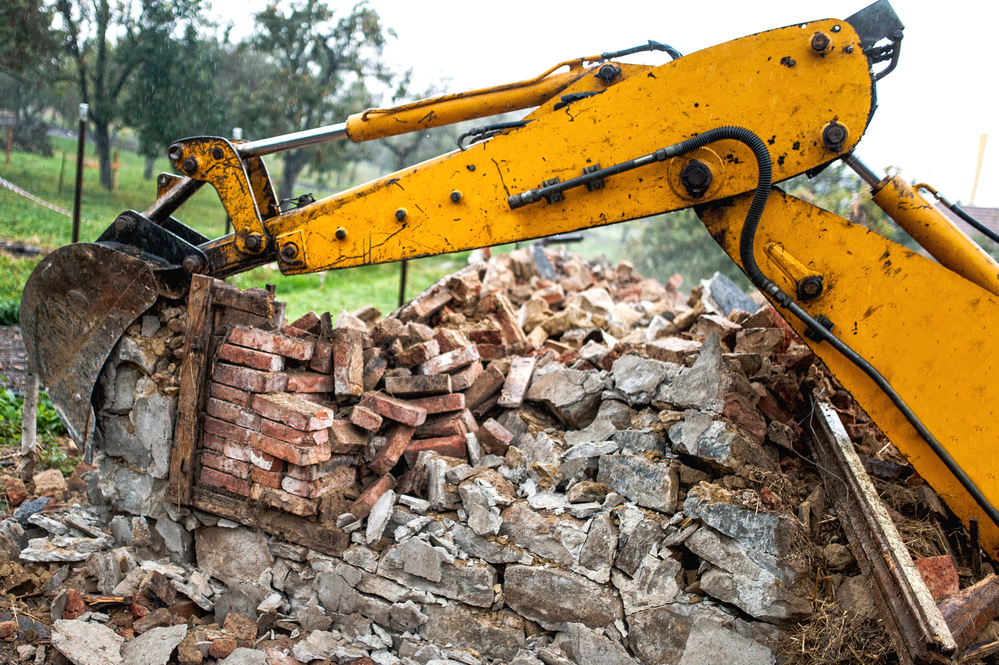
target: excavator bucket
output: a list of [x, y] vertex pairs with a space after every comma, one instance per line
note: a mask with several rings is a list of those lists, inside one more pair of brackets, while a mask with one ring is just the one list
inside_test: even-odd
[[41, 261], [29, 278], [22, 294], [20, 320], [30, 371], [35, 373], [48, 392], [70, 435], [85, 454], [88, 464], [92, 458], [94, 437], [98, 436], [91, 396], [102, 368], [115, 345], [128, 326], [155, 303], [158, 292], [153, 267], [145, 261], [103, 245], [82, 243], [65, 246], [54, 251]]

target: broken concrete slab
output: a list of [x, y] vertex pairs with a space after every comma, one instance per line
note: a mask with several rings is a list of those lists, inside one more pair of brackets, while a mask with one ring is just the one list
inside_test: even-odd
[[243, 527], [230, 528], [214, 527], [202, 527], [195, 532], [197, 559], [200, 567], [225, 583], [232, 580], [256, 581], [263, 572], [275, 563], [268, 549], [266, 537], [260, 532]]
[[691, 488], [683, 506], [684, 512], [688, 515], [702, 519], [705, 523], [740, 542], [747, 547], [781, 558], [790, 553], [798, 527], [797, 521], [788, 515], [769, 510], [760, 505], [759, 497], [753, 491], [733, 492], [705, 482]]
[[173, 652], [185, 637], [188, 629], [186, 623], [175, 626], [154, 628], [141, 634], [122, 648], [121, 654], [125, 665], [165, 665], [170, 659]]
[[671, 515], [675, 510], [679, 487], [678, 474], [667, 464], [658, 464], [641, 457], [633, 455], [604, 455], [600, 457], [597, 481], [605, 484], [614, 491], [643, 506]]
[[567, 630], [572, 623], [581, 623], [590, 628], [607, 627], [623, 619], [623, 606], [619, 597], [613, 591], [582, 576], [559, 568], [513, 565], [507, 567], [504, 580], [504, 590], [507, 605], [522, 616], [536, 622], [548, 630]]
[[601, 393], [612, 386], [612, 380], [606, 372], [571, 370], [573, 369], [558, 369], [542, 374], [538, 370], [526, 395], [527, 400], [543, 404], [561, 421], [573, 429], [582, 429], [594, 421], [601, 399]]
[[119, 665], [124, 662], [120, 651], [125, 640], [109, 628], [101, 624], [74, 620], [59, 620], [54, 623], [51, 639], [52, 646], [75, 665]]
[[514, 613], [504, 610], [496, 613], [472, 608], [460, 603], [450, 603], [446, 606], [430, 605], [424, 609], [428, 620], [419, 627], [419, 633], [424, 639], [465, 649], [471, 649], [485, 657], [506, 660], [513, 658], [526, 643], [525, 628], [525, 621]]
[[721, 662], [731, 665], [774, 665], [775, 657], [770, 649], [708, 619], [699, 619], [693, 626], [686, 642], [684, 654], [678, 665], [714, 665]]

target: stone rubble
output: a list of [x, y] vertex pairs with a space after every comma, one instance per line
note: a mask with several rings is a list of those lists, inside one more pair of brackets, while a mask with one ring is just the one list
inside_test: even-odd
[[[630, 265], [586, 264], [577, 258], [535, 248], [499, 256], [449, 275], [386, 319], [366, 310], [335, 318], [312, 313], [290, 324], [231, 325], [219, 341], [207, 398], [197, 485], [234, 500], [275, 508], [309, 520], [328, 519], [349, 535], [349, 547], [331, 554], [272, 537], [231, 520], [163, 501], [175, 413], [178, 353], [186, 314], [181, 307], [160, 309], [157, 326], [136, 324], [123, 339], [103, 376], [102, 424], [110, 430], [88, 482], [93, 507], [47, 512], [0, 524], [0, 550], [6, 540], [24, 563], [59, 566], [80, 584], [54, 597], [52, 646], [76, 665], [202, 663], [289, 665], [316, 662], [371, 664], [735, 663], [774, 664], [781, 630], [812, 615], [809, 582], [815, 577], [806, 526], [770, 489], [782, 471], [794, 472], [800, 431], [792, 415], [822, 378], [811, 368], [811, 354], [769, 306], [722, 310], [708, 282], [684, 299], [675, 280], [664, 286], [635, 275]], [[833, 548], [839, 571], [854, 562]], [[854, 418], [856, 434], [870, 424]]]

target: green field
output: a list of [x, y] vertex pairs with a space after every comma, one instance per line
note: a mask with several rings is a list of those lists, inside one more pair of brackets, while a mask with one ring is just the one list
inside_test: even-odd
[[[294, 318], [310, 310], [337, 312], [371, 304], [386, 313], [395, 308], [398, 298], [400, 267], [394, 264], [355, 268], [322, 274], [285, 277], [273, 266], [258, 268], [229, 280], [240, 287], [276, 284], [278, 298], [288, 302], [287, 317]], [[100, 187], [97, 169], [85, 169], [80, 241], [94, 241], [123, 210], [145, 210], [155, 199], [155, 180], [143, 180], [144, 159], [132, 152], [120, 151], [119, 189], [110, 193]], [[14, 150], [10, 164], [0, 163], [0, 176], [43, 200], [71, 211], [73, 203], [75, 141], [53, 137], [54, 156], [47, 158]], [[71, 219], [0, 187], [0, 240], [21, 242], [50, 250], [71, 241]], [[225, 232], [225, 213], [213, 189], [205, 187], [181, 208], [175, 216], [208, 237], [218, 237]], [[411, 297], [440, 277], [463, 266], [467, 257], [465, 253], [416, 260], [409, 262], [407, 296]], [[584, 243], [570, 246], [570, 250], [592, 258], [603, 253], [612, 262], [624, 257], [621, 225], [588, 231]], [[19, 300], [24, 283], [38, 259], [15, 259], [0, 253], [0, 301]], [[280, 177], [281, 161], [273, 158], [268, 165], [275, 182]], [[166, 157], [157, 161], [154, 173], [171, 170]], [[63, 188], [58, 190], [64, 152], [67, 157], [63, 174]], [[92, 145], [88, 149], [87, 160], [96, 160]], [[311, 191], [305, 185], [300, 193]], [[630, 237], [639, 235], [635, 229]]]

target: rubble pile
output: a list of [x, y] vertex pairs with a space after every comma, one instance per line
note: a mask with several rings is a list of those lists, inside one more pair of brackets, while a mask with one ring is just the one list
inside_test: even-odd
[[[719, 275], [682, 297], [678, 278], [665, 285], [636, 276], [629, 264], [590, 263], [535, 246], [470, 266], [446, 277], [386, 319], [370, 308], [337, 316], [310, 314], [292, 323], [216, 325], [198, 460], [197, 484], [223, 496], [314, 521], [331, 520], [350, 537], [345, 547], [323, 551], [275, 538], [222, 517], [163, 501], [163, 445], [142, 443], [172, 430], [170, 370], [140, 357], [135, 382], [114, 381], [107, 393], [128, 415], [103, 412], [138, 443], [128, 452], [104, 445], [98, 466], [140, 467], [152, 493], [122, 502], [123, 491], [98, 473], [90, 476], [94, 506], [0, 522], [0, 533], [24, 561], [50, 565], [52, 646], [73, 663], [242, 663], [474, 664], [774, 663], [784, 630], [811, 617], [819, 600], [817, 568], [823, 570], [823, 589], [842, 583], [849, 610], [874, 614], [854, 561], [825, 501], [818, 477], [807, 469], [795, 414], [808, 411], [810, 394], [828, 390], [839, 398], [851, 435], [870, 447], [879, 435], [860, 410], [843, 399], [804, 345], [769, 306], [760, 307]], [[161, 408], [169, 427], [135, 415]], [[43, 646], [21, 658], [44, 663]], [[138, 345], [128, 336], [121, 349]]]

